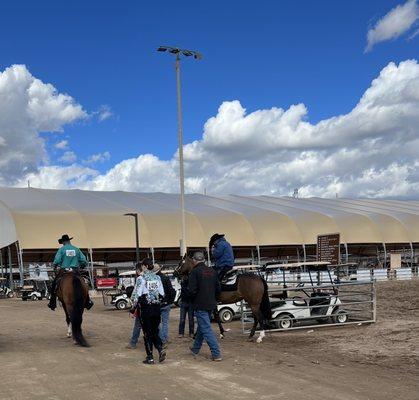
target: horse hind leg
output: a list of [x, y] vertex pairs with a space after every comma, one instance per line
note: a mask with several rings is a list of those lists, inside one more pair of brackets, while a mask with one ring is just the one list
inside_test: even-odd
[[263, 323], [263, 316], [259, 308], [260, 307], [251, 307], [254, 320], [254, 322], [251, 330], [249, 336], [249, 340], [252, 340], [255, 334], [257, 326], [259, 325], [261, 329], [259, 335], [256, 340], [257, 343], [261, 343], [266, 335], [265, 334]]
[[224, 339], [225, 336], [224, 335], [225, 331], [219, 316], [218, 308], [217, 307], [213, 310], [213, 314], [219, 328], [220, 334], [220, 339]]
[[72, 332], [71, 321], [69, 321], [67, 322], [68, 326], [67, 333], [67, 337], [70, 338], [72, 337]]

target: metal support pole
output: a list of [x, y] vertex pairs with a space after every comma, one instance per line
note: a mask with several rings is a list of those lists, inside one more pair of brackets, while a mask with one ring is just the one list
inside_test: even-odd
[[306, 253], [306, 249], [305, 244], [302, 245], [303, 251], [303, 260], [305, 263], [307, 258]]
[[4, 276], [3, 262], [3, 258], [2, 249], [0, 249], [0, 260], [1, 274], [2, 279]]
[[155, 259], [154, 248], [152, 247], [150, 247], [150, 251], [153, 264], [155, 264]]
[[387, 256], [386, 245], [387, 244], [383, 243], [384, 255], [384, 262], [383, 266], [385, 270], [387, 267]]
[[15, 242], [16, 249], [19, 268], [20, 282], [20, 286], [23, 286], [24, 274], [23, 259], [22, 252], [19, 245], [19, 242]]
[[8, 257], [9, 271], [10, 289], [13, 290], [14, 286], [13, 277], [12, 264], [11, 251], [10, 246], [7, 247], [8, 253]]
[[261, 264], [260, 249], [259, 245], [256, 246], [257, 254], [257, 260], [259, 267]]
[[89, 248], [88, 250], [90, 265], [90, 269], [88, 269], [89, 273], [89, 277], [90, 279], [92, 290], [94, 290], [95, 289], [93, 273], [93, 253], [92, 249]]
[[136, 268], [138, 264], [139, 266], [140, 260], [139, 241], [139, 230], [138, 219], [138, 215], [139, 214], [135, 213], [135, 226], [136, 244]]
[[183, 149], [183, 129], [182, 112], [181, 91], [180, 68], [180, 56], [177, 52], [176, 57], [175, 67], [176, 71], [177, 93], [178, 124], [178, 144], [179, 166], [180, 190], [180, 197], [181, 219], [181, 236], [180, 249], [182, 258], [186, 253], [186, 227], [185, 210], [184, 187], [184, 172]]
[[413, 271], [414, 255], [414, 251], [412, 242], [408, 243], [410, 244], [411, 256], [411, 263], [410, 263], [411, 265], [412, 273], [415, 271]]
[[208, 266], [211, 266], [211, 256], [209, 247], [206, 247], [207, 253], [207, 258]]
[[345, 262], [347, 263], [349, 262], [349, 258], [348, 247], [347, 243], [344, 243], [345, 253]]

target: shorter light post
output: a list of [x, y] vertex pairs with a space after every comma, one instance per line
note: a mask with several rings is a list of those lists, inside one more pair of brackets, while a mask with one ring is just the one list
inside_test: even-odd
[[135, 222], [135, 227], [136, 245], [136, 269], [140, 262], [139, 243], [139, 236], [138, 217], [138, 213], [127, 213], [123, 215], [126, 216], [130, 216], [134, 218]]

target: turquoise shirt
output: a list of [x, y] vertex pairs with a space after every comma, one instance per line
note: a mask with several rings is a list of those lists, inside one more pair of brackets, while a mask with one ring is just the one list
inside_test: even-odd
[[53, 265], [56, 265], [62, 268], [77, 268], [83, 266], [87, 264], [86, 258], [80, 249], [70, 244], [66, 244], [58, 250], [54, 259]]

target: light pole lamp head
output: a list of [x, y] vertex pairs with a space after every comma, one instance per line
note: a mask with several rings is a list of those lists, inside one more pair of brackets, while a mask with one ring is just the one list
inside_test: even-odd
[[159, 46], [157, 50], [157, 51], [162, 52], [169, 52], [169, 53], [177, 55], [177, 56], [182, 55], [186, 57], [190, 57], [193, 56], [193, 58], [197, 60], [201, 60], [202, 58], [202, 54], [196, 51], [186, 49], [182, 49], [177, 47], [167, 46]]

